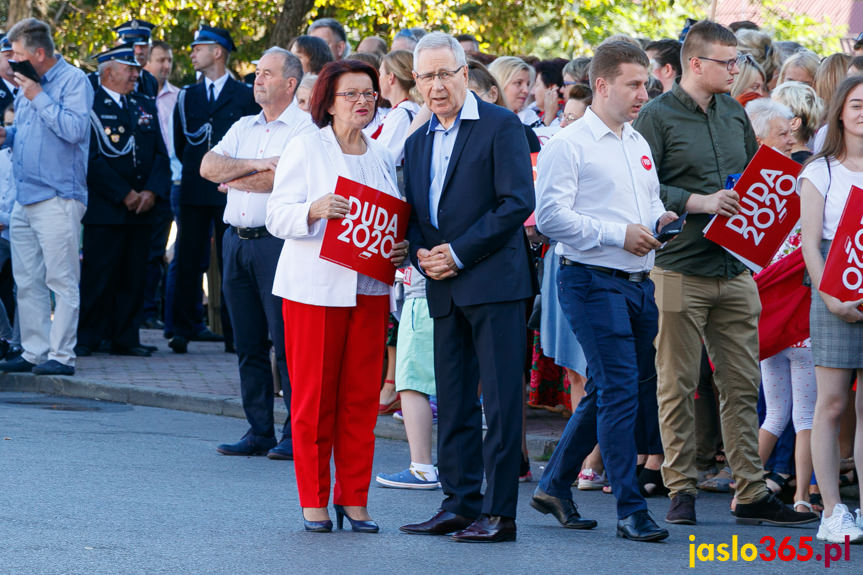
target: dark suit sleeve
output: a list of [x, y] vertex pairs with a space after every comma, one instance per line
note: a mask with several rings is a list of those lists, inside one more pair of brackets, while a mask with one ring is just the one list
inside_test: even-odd
[[534, 210], [535, 198], [531, 165], [527, 141], [523, 126], [515, 115], [509, 114], [496, 127], [492, 147], [494, 170], [494, 188], [497, 199], [497, 206], [483, 215], [459, 237], [450, 242], [451, 248], [467, 269], [502, 247], [523, 224]]
[[132, 189], [121, 175], [113, 169], [99, 151], [99, 143], [95, 140], [98, 136], [91, 125], [90, 132], [89, 160], [87, 177], [89, 190], [98, 194], [110, 202], [120, 205]]
[[[160, 122], [156, 122], [156, 152], [153, 164], [145, 185], [145, 189], [153, 192], [160, 200], [168, 200], [170, 195], [171, 179], [171, 174], [170, 159], [161, 132]], [[158, 117], [154, 113], [154, 118]]]

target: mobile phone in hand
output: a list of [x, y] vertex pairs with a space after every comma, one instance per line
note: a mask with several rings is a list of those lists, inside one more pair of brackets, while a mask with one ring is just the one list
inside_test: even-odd
[[664, 243], [672, 239], [682, 231], [687, 216], [687, 212], [685, 212], [680, 215], [678, 219], [667, 224], [658, 230], [654, 236], [660, 243]]
[[8, 61], [13, 72], [19, 73], [28, 78], [36, 82], [40, 82], [40, 77], [30, 62], [26, 60], [24, 61], [20, 61], [8, 60]]

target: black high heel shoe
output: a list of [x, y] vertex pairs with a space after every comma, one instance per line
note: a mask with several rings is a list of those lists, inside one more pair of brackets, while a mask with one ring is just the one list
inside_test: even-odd
[[379, 525], [372, 520], [355, 520], [345, 513], [343, 506], [335, 504], [334, 506], [336, 513], [336, 522], [338, 529], [342, 529], [343, 527], [344, 518], [346, 517], [350, 523], [352, 531], [363, 533], [379, 533]]
[[323, 521], [311, 521], [306, 519], [303, 514], [303, 522], [305, 531], [319, 533], [330, 533], [333, 529], [333, 525], [332, 521], [328, 519]]

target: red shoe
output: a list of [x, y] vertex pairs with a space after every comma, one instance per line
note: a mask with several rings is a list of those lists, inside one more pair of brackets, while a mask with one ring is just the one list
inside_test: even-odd
[[387, 415], [392, 414], [397, 411], [401, 408], [400, 396], [397, 394], [396, 398], [388, 404], [379, 403], [378, 415]]

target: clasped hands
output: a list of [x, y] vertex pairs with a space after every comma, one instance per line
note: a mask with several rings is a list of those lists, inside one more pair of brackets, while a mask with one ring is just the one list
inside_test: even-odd
[[457, 276], [458, 271], [458, 267], [453, 259], [450, 244], [446, 243], [434, 247], [430, 250], [422, 248], [418, 250], [417, 255], [419, 264], [425, 274], [432, 279], [437, 280], [441, 280]]
[[124, 198], [123, 203], [128, 211], [140, 214], [148, 211], [153, 208], [155, 201], [155, 194], [147, 189], [140, 192], [132, 190]]

